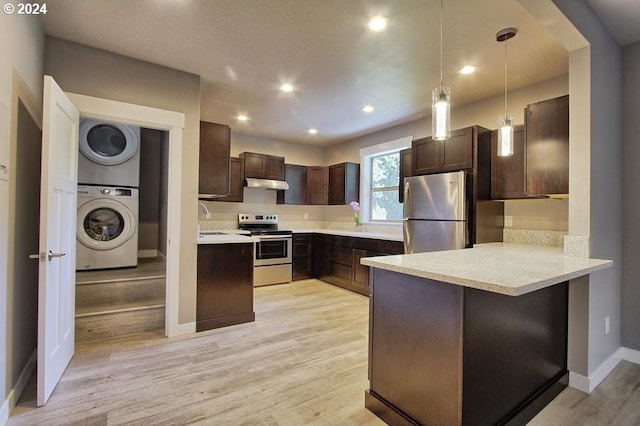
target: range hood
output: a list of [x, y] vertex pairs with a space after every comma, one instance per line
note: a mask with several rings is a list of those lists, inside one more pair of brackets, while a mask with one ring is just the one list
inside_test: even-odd
[[245, 186], [251, 188], [257, 188], [277, 190], [288, 190], [289, 186], [286, 181], [266, 179], [245, 178]]

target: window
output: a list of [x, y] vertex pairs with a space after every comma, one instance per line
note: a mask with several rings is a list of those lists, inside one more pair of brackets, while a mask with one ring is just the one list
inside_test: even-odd
[[403, 206], [398, 200], [398, 193], [400, 189], [399, 176], [400, 156], [399, 151], [410, 146], [412, 137], [404, 138], [365, 148], [360, 150], [361, 158], [361, 219], [366, 222], [401, 222], [403, 215]]
[[403, 206], [398, 200], [399, 192], [399, 163], [400, 155], [398, 151], [393, 152], [371, 157], [370, 198], [370, 220], [377, 221], [402, 220]]

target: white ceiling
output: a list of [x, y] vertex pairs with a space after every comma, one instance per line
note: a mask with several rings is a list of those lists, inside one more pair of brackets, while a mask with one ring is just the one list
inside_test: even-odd
[[[327, 145], [431, 114], [431, 91], [439, 84], [439, 0], [239, 0], [68, 0], [48, 3], [48, 12], [43, 21], [46, 34], [201, 75], [202, 79], [201, 120], [229, 124], [234, 131], [291, 141]], [[504, 92], [504, 45], [495, 41], [496, 32], [507, 27], [517, 27], [518, 35], [509, 42], [509, 90], [569, 73], [567, 51], [530, 15], [514, 0], [445, 0], [444, 5], [444, 83], [451, 87], [453, 108]], [[377, 13], [389, 16], [389, 29], [382, 33], [371, 33], [365, 27], [366, 18]], [[465, 64], [477, 65], [480, 71], [470, 77], [457, 74], [456, 69]], [[285, 81], [291, 81], [297, 89], [292, 93], [282, 93], [277, 88]], [[367, 102], [377, 108], [370, 115], [360, 111]], [[240, 112], [251, 117], [245, 124], [235, 120]], [[318, 129], [318, 135], [306, 134], [310, 126]]]

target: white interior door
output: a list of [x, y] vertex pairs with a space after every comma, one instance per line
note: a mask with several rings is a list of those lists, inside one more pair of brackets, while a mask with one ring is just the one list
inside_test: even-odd
[[56, 83], [52, 77], [44, 76], [43, 126], [40, 215], [38, 318], [37, 406], [44, 405], [47, 401], [72, 357], [74, 352], [75, 281], [75, 232], [77, 193], [77, 167], [79, 112]]

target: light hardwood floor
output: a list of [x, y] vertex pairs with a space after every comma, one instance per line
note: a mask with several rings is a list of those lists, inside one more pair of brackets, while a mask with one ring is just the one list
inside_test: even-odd
[[[36, 409], [34, 384], [32, 380], [9, 419], [8, 425], [187, 425], [381, 425], [385, 424], [364, 408], [364, 391], [367, 387], [367, 354], [368, 298], [313, 280], [290, 284], [256, 288], [256, 322], [170, 339], [152, 333], [76, 346], [76, 354], [47, 405]], [[530, 425], [640, 425], [640, 366], [623, 361], [590, 396], [569, 387], [532, 421]]]

